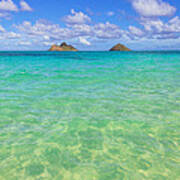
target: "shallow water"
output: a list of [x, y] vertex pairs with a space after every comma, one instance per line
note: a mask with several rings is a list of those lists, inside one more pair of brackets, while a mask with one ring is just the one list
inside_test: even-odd
[[175, 180], [180, 178], [180, 147], [179, 143], [180, 117], [180, 52], [136, 52], [132, 53], [108, 52], [68, 52], [64, 53], [36, 52], [0, 52], [0, 180], [16, 180], [23, 179], [54, 180], [138, 180], [144, 179], [161, 180]]

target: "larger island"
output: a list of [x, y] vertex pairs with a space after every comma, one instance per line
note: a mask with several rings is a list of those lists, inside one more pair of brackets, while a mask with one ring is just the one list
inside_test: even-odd
[[55, 45], [57, 44], [52, 45], [50, 49], [48, 50], [51, 51], [79, 51], [71, 45], [67, 45], [64, 41], [61, 45]]

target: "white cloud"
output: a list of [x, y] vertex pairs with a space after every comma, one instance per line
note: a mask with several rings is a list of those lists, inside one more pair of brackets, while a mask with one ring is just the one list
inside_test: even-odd
[[0, 3], [0, 10], [7, 11], [18, 11], [18, 9], [16, 5], [14, 4], [12, 0], [1, 0]]
[[33, 9], [27, 4], [28, 3], [23, 0], [20, 1], [21, 10], [24, 11], [32, 11]]
[[11, 39], [18, 39], [22, 36], [20, 34], [13, 32], [8, 32], [5, 34], [6, 38]]
[[[83, 24], [76, 24], [68, 26], [64, 28], [61, 27], [57, 24], [49, 24], [45, 23], [42, 21], [38, 21], [33, 25], [29, 22], [28, 21], [24, 21], [21, 25], [17, 25], [15, 26], [19, 31], [23, 32], [28, 35], [41, 37], [45, 40], [59, 40], [76, 38], [89, 36], [93, 38], [102, 39], [117, 39], [121, 37], [124, 32], [124, 31], [120, 29], [117, 25], [106, 22], [105, 24], [101, 23], [93, 25]], [[43, 38], [45, 37], [46, 39]]]
[[[42, 19], [35, 22], [34, 24], [28, 21], [25, 21], [21, 24], [17, 25], [13, 25], [21, 34], [24, 39], [29, 39], [30, 37], [34, 43], [36, 39], [38, 43], [43, 43], [44, 45], [48, 45], [53, 42], [56, 42], [69, 40], [76, 39], [78, 38], [80, 42], [87, 45], [91, 45], [91, 43], [86, 39], [88, 36], [88, 39], [92, 40], [112, 39], [120, 39], [126, 31], [121, 30], [119, 26], [112, 24], [108, 22], [105, 23], [91, 24], [88, 23], [92, 20], [88, 16], [81, 12], [77, 12], [73, 10], [70, 11], [72, 15], [66, 16], [65, 20], [66, 24], [67, 22], [66, 27], [62, 27], [58, 24], [54, 24], [46, 20], [42, 20]], [[13, 38], [13, 34], [11, 34], [11, 38]]]
[[50, 40], [50, 37], [46, 35], [43, 36], [44, 40]]
[[43, 45], [51, 47], [49, 46], [53, 46], [51, 45], [55, 43], [52, 42], [46, 41], [42, 43]]
[[106, 24], [102, 23], [97, 24], [93, 27], [94, 33], [95, 34], [97, 38], [104, 39], [119, 39], [122, 35], [125, 32], [119, 28], [120, 27], [114, 24], [112, 24], [108, 22], [104, 23]]
[[82, 44], [90, 46], [88, 45], [92, 45], [91, 44], [88, 40], [83, 37], [79, 37], [79, 40]]
[[29, 46], [33, 43], [26, 41], [21, 41], [17, 43], [18, 45], [25, 46]]
[[114, 14], [114, 12], [112, 11], [110, 11], [106, 14], [109, 16], [113, 16]]
[[5, 32], [5, 30], [0, 24], [0, 32]]
[[169, 27], [169, 31], [180, 32], [180, 18], [177, 16], [175, 17], [170, 20], [169, 21], [168, 23]]
[[130, 33], [136, 36], [139, 36], [140, 37], [144, 35], [144, 32], [140, 29], [136, 27], [132, 26], [129, 26], [129, 29]]
[[73, 29], [71, 29], [73, 35], [76, 36], [81, 36], [92, 35], [92, 30], [93, 32], [92, 26], [91, 26], [87, 24], [76, 24], [69, 27]]
[[83, 24], [87, 22], [90, 22], [91, 20], [91, 18], [82, 12], [76, 12], [73, 8], [71, 11], [71, 15], [68, 15], [64, 17], [64, 20], [66, 23], [71, 25], [72, 23], [72, 25], [75, 24]]
[[166, 23], [159, 19], [152, 19], [142, 18], [140, 23], [144, 26], [145, 33], [148, 38], [155, 39], [172, 39], [179, 38], [180, 36], [180, 18], [177, 16], [173, 18]]
[[21, 37], [21, 35], [17, 33], [13, 32], [6, 32], [5, 30], [3, 31], [2, 32], [0, 38], [1, 40], [14, 39], [20, 39]]
[[174, 14], [176, 10], [176, 8], [172, 6], [168, 3], [164, 2], [161, 0], [132, 0], [132, 5], [135, 10], [141, 15], [145, 17], [162, 16], [168, 16]]
[[25, 21], [20, 25], [15, 25], [15, 26], [19, 31], [23, 32], [28, 35], [32, 36], [45, 37], [47, 38], [48, 37], [51, 39], [58, 39], [71, 38], [73, 34], [72, 33], [70, 29], [66, 28], [62, 28], [57, 24], [51, 24], [46, 22], [40, 21], [35, 21], [37, 22], [33, 25], [32, 26], [31, 22]]
[[0, 18], [10, 19], [8, 18], [10, 18], [10, 14], [6, 12], [0, 12]]
[[149, 32], [151, 32], [156, 31], [157, 33], [157, 31], [160, 32], [163, 30], [164, 23], [159, 19], [153, 19], [141, 18], [141, 22], [140, 22], [144, 27], [145, 30]]

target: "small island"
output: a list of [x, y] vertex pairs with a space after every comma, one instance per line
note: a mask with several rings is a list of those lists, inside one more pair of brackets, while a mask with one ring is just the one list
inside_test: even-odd
[[119, 44], [116, 45], [112, 47], [109, 51], [130, 51], [132, 50], [123, 45], [119, 43]]
[[52, 45], [50, 49], [47, 51], [79, 51], [71, 45], [67, 45], [64, 41], [61, 45], [55, 45], [57, 44]]

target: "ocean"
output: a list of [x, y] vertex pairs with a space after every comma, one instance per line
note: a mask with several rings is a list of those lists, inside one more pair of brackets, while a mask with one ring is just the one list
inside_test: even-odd
[[42, 52], [0, 52], [0, 180], [105, 180], [141, 180], [145, 179], [156, 180], [178, 180], [180, 176], [180, 64], [180, 52], [163, 51], [163, 52]]

